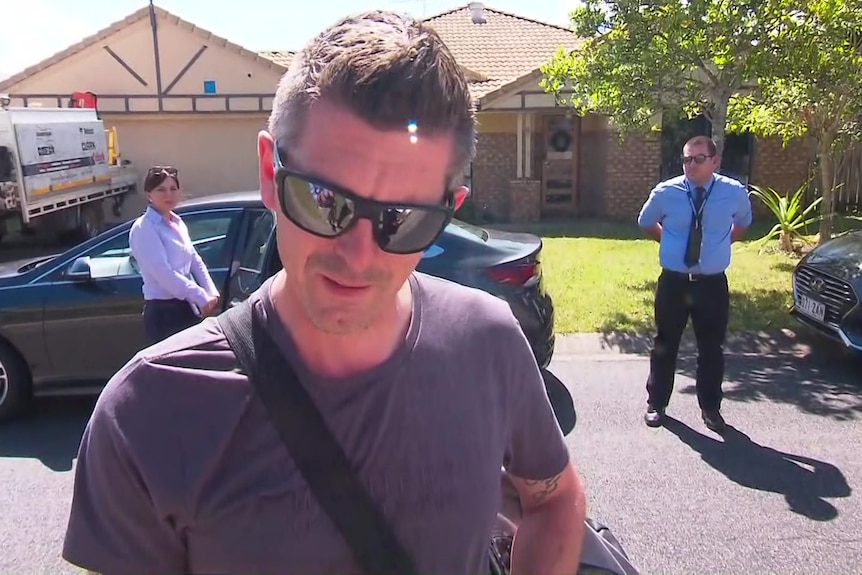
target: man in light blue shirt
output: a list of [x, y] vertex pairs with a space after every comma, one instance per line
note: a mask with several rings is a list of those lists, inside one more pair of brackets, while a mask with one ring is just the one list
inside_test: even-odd
[[751, 202], [744, 184], [715, 172], [721, 163], [714, 141], [705, 136], [697, 136], [686, 143], [683, 149], [684, 174], [660, 183], [652, 190], [639, 215], [638, 224], [648, 236], [660, 243], [659, 256], [662, 271], [658, 279], [654, 302], [656, 330], [647, 385], [648, 403], [645, 421], [649, 427], [661, 426], [673, 389], [678, 348], [690, 316], [698, 347], [696, 385], [698, 401], [704, 423], [711, 430], [720, 433], [727, 427], [720, 412], [724, 369], [724, 345], [729, 313], [729, 291], [725, 271], [731, 262], [731, 243], [740, 239], [752, 222]]

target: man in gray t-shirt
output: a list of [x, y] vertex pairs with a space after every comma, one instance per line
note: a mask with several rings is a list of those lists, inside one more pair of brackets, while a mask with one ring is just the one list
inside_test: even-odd
[[[475, 120], [465, 77], [437, 36], [420, 22], [385, 12], [371, 12], [341, 21], [312, 40], [296, 58], [278, 88], [269, 125], [258, 137], [262, 199], [277, 216], [277, 243], [284, 268], [249, 298], [252, 310], [309, 391], [358, 473], [422, 573], [475, 574], [486, 572], [488, 542], [501, 501], [500, 470], [504, 465], [521, 499], [522, 515], [513, 549], [513, 573], [575, 573], [580, 555], [585, 507], [583, 489], [572, 465], [530, 347], [506, 303], [488, 294], [413, 271], [420, 258], [468, 193], [457, 179], [474, 152]], [[96, 573], [188, 573], [329, 574], [358, 572], [351, 551], [310, 493], [247, 378], [237, 371], [237, 362], [215, 320], [210, 319], [138, 353], [105, 387], [82, 439], [63, 557]]]

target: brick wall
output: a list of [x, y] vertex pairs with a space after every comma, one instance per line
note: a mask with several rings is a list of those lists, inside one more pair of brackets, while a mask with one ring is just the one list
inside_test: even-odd
[[[793, 193], [810, 177], [812, 166], [812, 157], [813, 150], [809, 141], [801, 139], [795, 139], [784, 146], [780, 138], [756, 138], [753, 147], [753, 156], [750, 183], [762, 187], [770, 187], [782, 193]], [[771, 222], [775, 218], [758, 198], [752, 198], [752, 209], [757, 219], [769, 218]]]
[[[658, 135], [631, 135], [621, 143], [616, 132], [608, 130], [582, 136], [580, 184], [583, 214], [633, 221], [650, 191], [660, 179], [661, 147]], [[479, 133], [477, 152], [473, 165], [473, 198], [475, 216], [482, 221], [503, 222], [528, 222], [540, 218], [540, 174], [534, 171], [532, 180], [516, 180], [516, 134], [509, 132]], [[809, 177], [811, 168], [810, 144], [802, 140], [792, 141], [786, 148], [778, 138], [757, 138], [754, 145], [751, 182], [758, 185], [772, 187], [784, 192], [793, 191]], [[753, 200], [752, 205], [759, 219], [769, 213], [758, 200]], [[535, 134], [534, 156], [539, 154], [540, 134]], [[542, 166], [534, 157], [534, 166]]]
[[588, 115], [582, 119], [578, 145], [579, 151], [578, 182], [578, 214], [587, 217], [603, 217], [607, 212], [607, 199], [606, 194], [608, 165], [608, 151], [607, 122], [604, 117], [595, 115]]
[[810, 176], [812, 155], [813, 150], [809, 141], [801, 139], [796, 139], [790, 142], [784, 147], [780, 138], [755, 138], [750, 182], [755, 185], [774, 188], [778, 191], [786, 193], [796, 191], [806, 180]]
[[635, 220], [651, 189], [658, 183], [660, 175], [661, 153], [660, 139], [658, 135], [632, 135], [620, 142], [618, 133], [610, 129], [607, 132], [607, 166], [605, 195], [606, 215], [613, 219]]
[[514, 223], [530, 223], [539, 221], [541, 218], [541, 181], [532, 179], [522, 179], [509, 182], [509, 188], [511, 196], [511, 207], [509, 220]]
[[517, 137], [515, 133], [480, 133], [477, 142], [477, 149], [473, 164], [474, 212], [477, 218], [498, 222], [510, 220], [512, 208], [512, 200], [510, 188], [510, 182], [516, 178], [517, 144]]

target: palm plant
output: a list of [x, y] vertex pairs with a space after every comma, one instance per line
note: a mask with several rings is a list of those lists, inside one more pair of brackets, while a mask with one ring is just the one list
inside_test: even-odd
[[807, 188], [807, 183], [799, 187], [794, 193], [787, 195], [783, 194], [772, 188], [749, 185], [749, 195], [757, 198], [771, 211], [777, 222], [770, 231], [755, 243], [762, 245], [777, 237], [780, 249], [788, 254], [794, 252], [794, 240], [799, 239], [808, 243], [801, 231], [822, 218], [822, 215], [812, 215], [823, 199], [822, 195], [807, 206], [803, 208], [803, 202]]

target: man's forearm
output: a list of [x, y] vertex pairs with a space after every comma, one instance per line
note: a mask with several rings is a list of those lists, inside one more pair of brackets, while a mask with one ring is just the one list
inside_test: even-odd
[[573, 575], [577, 572], [583, 544], [584, 535], [586, 506], [583, 490], [525, 513], [519, 523], [514, 540], [512, 554], [512, 575]]
[[731, 241], [733, 242], [740, 241], [744, 236], [748, 229], [734, 224], [733, 223], [731, 231]]
[[642, 228], [644, 233], [650, 238], [657, 242], [661, 243], [662, 229], [662, 225], [658, 223], [651, 226]]

